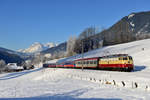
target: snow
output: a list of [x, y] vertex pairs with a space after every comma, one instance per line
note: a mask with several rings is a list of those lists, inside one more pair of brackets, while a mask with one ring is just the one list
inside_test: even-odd
[[135, 14], [130, 14], [128, 17], [128, 19], [132, 18]]
[[133, 22], [130, 22], [130, 25], [133, 27], [135, 27], [135, 23], [134, 25]]
[[30, 46], [30, 47], [26, 49], [22, 49], [18, 50], [19, 52], [28, 53], [38, 53], [49, 48], [51, 48], [56, 46], [58, 45], [50, 42], [45, 44], [38, 43], [40, 42], [36, 42], [34, 43]]
[[28, 48], [22, 51], [24, 53], [30, 53], [39, 52], [43, 50], [44, 48], [44, 46], [40, 43], [36, 42], [33, 44]]
[[57, 46], [58, 45], [50, 42], [48, 43], [47, 43], [43, 46], [50, 48]]
[[63, 58], [59, 59], [55, 59], [48, 61], [44, 62], [47, 63], [55, 63], [62, 59], [65, 59]]
[[[105, 70], [91, 70], [83, 69], [85, 70], [77, 69], [54, 68], [38, 68], [31, 70], [27, 70], [22, 72], [18, 72], [10, 73], [0, 74], [0, 100], [28, 100], [78, 100], [76, 99], [83, 100], [150, 100], [150, 80], [149, 76], [150, 70], [150, 49], [149, 45], [150, 43], [150, 39], [146, 39], [144, 40], [138, 41], [122, 44], [111, 46], [106, 47], [85, 53], [83, 57], [93, 57], [119, 53], [127, 53], [133, 57], [135, 66], [135, 71], [131, 72], [103, 71]], [[80, 58], [81, 54], [73, 57], [61, 59], [60, 61], [70, 60]], [[55, 62], [59, 59], [51, 61], [51, 62]]]
[[8, 63], [7, 65], [8, 69], [12, 70], [10, 69], [14, 70], [12, 69], [17, 70], [23, 70], [24, 69], [23, 66], [17, 66], [17, 64], [15, 63]]

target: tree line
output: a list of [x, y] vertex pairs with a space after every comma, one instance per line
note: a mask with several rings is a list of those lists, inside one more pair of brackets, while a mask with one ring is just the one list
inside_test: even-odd
[[67, 50], [66, 55], [68, 56], [72, 56], [76, 54], [79, 54], [90, 51], [91, 50], [99, 48], [103, 46], [103, 41], [102, 39], [98, 37], [98, 38], [93, 37], [101, 31], [97, 30], [99, 29], [95, 27], [90, 27], [88, 28], [87, 28], [80, 33], [80, 34], [77, 38], [75, 37], [70, 37], [67, 42]]

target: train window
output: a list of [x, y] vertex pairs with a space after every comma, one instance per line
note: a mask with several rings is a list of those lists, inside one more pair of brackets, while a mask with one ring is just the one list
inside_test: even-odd
[[86, 61], [86, 64], [88, 64], [88, 61]]
[[89, 61], [87, 61], [87, 64], [89, 64]]
[[123, 60], [127, 60], [127, 57], [124, 57]]
[[119, 57], [119, 60], [123, 60], [122, 56], [120, 59]]
[[93, 61], [90, 61], [90, 64], [93, 64]]
[[129, 60], [132, 60], [132, 58], [133, 57], [129, 56]]
[[86, 60], [85, 63], [86, 64], [88, 64]]
[[84, 61], [84, 64], [87, 64], [87, 61]]
[[94, 64], [97, 64], [97, 61], [94, 61]]
[[85, 61], [83, 61], [83, 64], [85, 64]]
[[85, 61], [85, 64], [87, 64], [87, 61]]

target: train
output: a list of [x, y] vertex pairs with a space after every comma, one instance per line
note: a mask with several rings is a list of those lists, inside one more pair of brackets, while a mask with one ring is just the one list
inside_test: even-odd
[[130, 72], [134, 70], [133, 58], [127, 54], [113, 54], [115, 55], [110, 55], [98, 57], [84, 58], [78, 59], [71, 61], [60, 62], [52, 63], [47, 63], [43, 64], [43, 67], [48, 68], [74, 68], [89, 69], [93, 69], [106, 70], [121, 71], [126, 71]]

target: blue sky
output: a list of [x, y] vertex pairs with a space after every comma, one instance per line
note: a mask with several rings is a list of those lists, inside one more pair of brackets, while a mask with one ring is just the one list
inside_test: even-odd
[[15, 50], [29, 47], [32, 43], [36, 42], [45, 43], [49, 42], [60, 43], [65, 41], [71, 36], [77, 36], [86, 28], [91, 26], [102, 27], [108, 28], [119, 20], [123, 17], [128, 15], [133, 12], [150, 11], [150, 0], [0, 0], [0, 47], [4, 47], [10, 49]]

